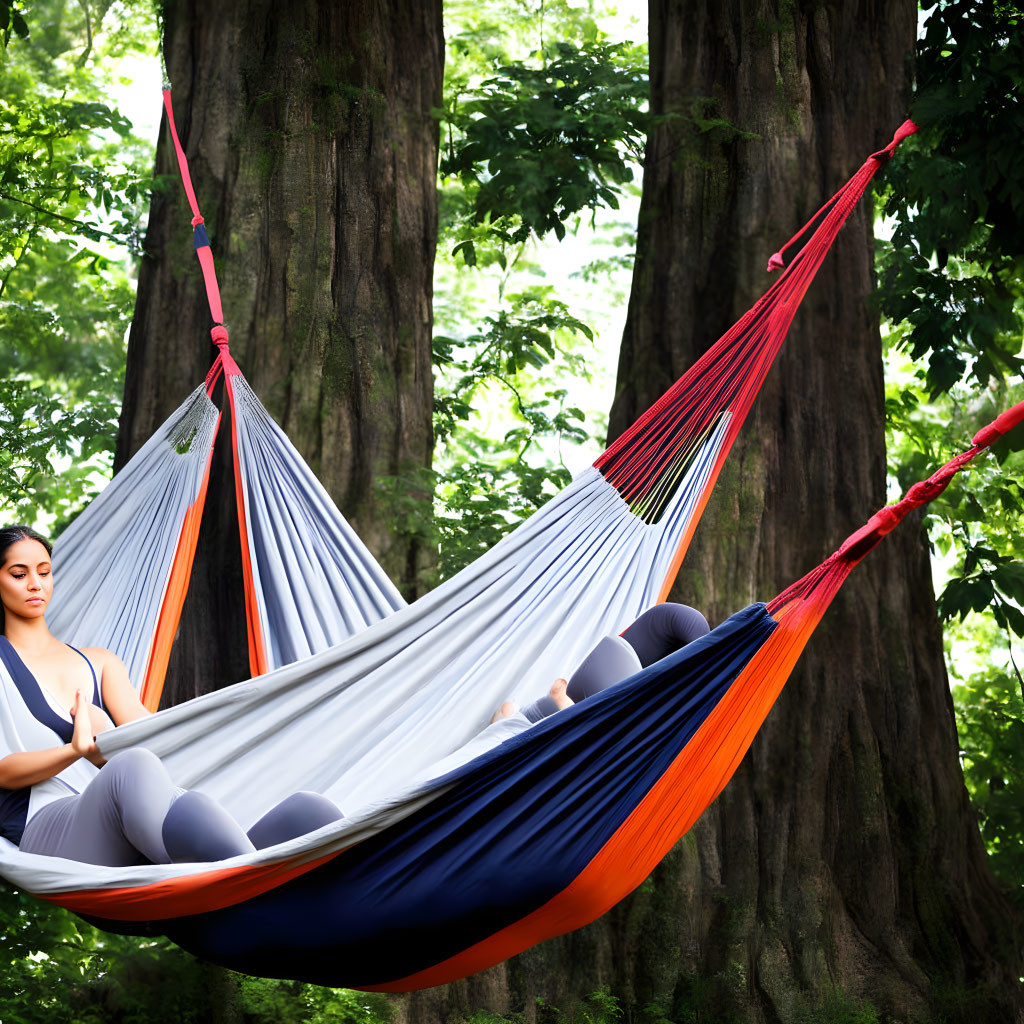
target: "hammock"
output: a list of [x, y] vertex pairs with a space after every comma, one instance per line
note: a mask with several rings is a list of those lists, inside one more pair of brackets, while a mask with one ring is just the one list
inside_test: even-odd
[[[406, 608], [248, 389], [227, 350], [209, 248], [189, 185], [219, 353], [209, 379], [103, 493], [112, 511], [131, 505], [122, 527], [90, 509], [95, 521], [62, 539], [54, 558], [59, 575], [90, 555], [83, 538], [120, 543], [125, 529], [143, 558], [148, 545], [135, 535], [171, 536], [140, 575], [151, 581], [129, 600], [94, 578], [91, 604], [103, 605], [121, 643], [136, 643], [135, 624], [153, 622], [170, 635], [191, 556], [218, 415], [208, 396], [213, 379], [224, 371], [233, 420], [252, 660], [264, 653], [270, 672], [101, 735], [104, 755], [140, 744], [158, 753], [181, 786], [200, 787], [223, 802], [245, 826], [296, 788], [314, 789], [335, 799], [347, 817], [305, 837], [226, 862], [109, 868], [29, 855], [0, 841], [0, 870], [19, 887], [122, 929], [156, 927], [199, 955], [242, 971], [352, 987], [403, 990], [452, 981], [596, 918], [637, 886], [724, 787], [747, 749], [815, 625], [851, 568], [907, 511], [938, 493], [961, 466], [1024, 416], [1020, 405], [977, 436], [974, 447], [874, 519], [821, 566], [770, 603], [742, 610], [699, 641], [630, 678], [461, 764], [456, 753], [479, 733], [494, 707], [508, 697], [524, 703], [578, 663], [602, 635], [619, 632], [669, 588], [723, 461], [821, 259], [874, 173], [913, 126], [906, 124], [816, 216], [811, 236], [763, 298], [641, 420], [540, 511], [460, 574]], [[332, 544], [322, 587], [348, 596], [351, 614], [334, 617], [317, 608], [315, 631], [295, 609], [310, 580], [280, 571], [298, 546], [315, 570], [324, 537]], [[284, 477], [266, 480], [258, 469], [271, 452], [288, 452]], [[172, 481], [169, 497], [146, 481], [158, 468]], [[155, 644], [139, 659], [156, 666]]]
[[326, 649], [406, 604], [289, 441], [257, 399], [227, 351], [223, 351], [205, 383], [197, 388], [57, 541], [53, 562], [62, 582], [48, 617], [53, 631], [76, 646], [102, 646], [119, 653], [148, 708], [156, 711], [191, 572], [220, 415], [210, 397], [220, 370], [226, 367], [225, 388], [230, 406], [242, 546], [251, 672], [256, 675]]

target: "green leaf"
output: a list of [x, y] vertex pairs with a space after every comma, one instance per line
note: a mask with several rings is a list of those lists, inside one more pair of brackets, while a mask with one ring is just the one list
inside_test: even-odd
[[475, 245], [472, 240], [465, 240], [456, 245], [452, 251], [452, 256], [455, 257], [461, 254], [464, 262], [466, 266], [476, 266], [477, 262], [477, 258]]
[[992, 574], [995, 585], [1004, 593], [1018, 603], [1024, 604], [1024, 562], [1010, 562], [999, 565]]
[[1012, 605], [1006, 604], [1002, 604], [1001, 610], [1005, 616], [1009, 628], [1018, 638], [1024, 638], [1024, 613], [1018, 608]]

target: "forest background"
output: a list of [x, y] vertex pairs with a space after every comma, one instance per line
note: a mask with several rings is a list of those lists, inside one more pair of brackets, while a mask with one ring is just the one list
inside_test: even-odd
[[[420, 592], [467, 563], [569, 480], [603, 445], [611, 396], [610, 367], [620, 325], [608, 312], [626, 300], [636, 243], [635, 209], [648, 131], [647, 48], [608, 32], [622, 25], [597, 5], [496, 1], [445, 5], [445, 91], [441, 122], [439, 233], [434, 288], [434, 460], [414, 477], [378, 475], [374, 486], [390, 532], [416, 534], [425, 550], [406, 592]], [[113, 469], [136, 273], [151, 195], [180, 188], [176, 178], [153, 177], [153, 149], [106, 97], [127, 58], [157, 59], [158, 19], [148, 5], [46, 1], [27, 6], [0, 2], [0, 224], [0, 432], [0, 505], [4, 520], [36, 522], [57, 534], [93, 496]], [[921, 9], [912, 114], [924, 127], [887, 169], [874, 196], [877, 224], [875, 308], [885, 327], [888, 472], [892, 497], [956, 452], [980, 425], [1023, 396], [1020, 355], [1024, 291], [1024, 184], [1019, 162], [1024, 45], [1014, 4], [947, 3]], [[1024, 684], [1018, 667], [1024, 627], [1024, 569], [1021, 441], [1012, 438], [929, 508], [927, 516], [964, 776], [994, 871], [1018, 906], [1024, 877]], [[6, 888], [0, 898], [1, 1016], [24, 1020], [384, 1020], [395, 1012], [382, 998], [241, 977], [196, 962], [166, 943], [108, 936]], [[699, 992], [686, 1007], [632, 1007], [613, 991], [571, 1008], [585, 1019], [701, 1020]], [[582, 177], [549, 177], [537, 139], [569, 133]], [[878, 1020], [879, 1010], [838, 990], [803, 1019]], [[741, 144], [747, 128], [694, 108], [694, 130]], [[553, 95], [569, 79], [590, 99], [573, 110], [579, 130], [567, 133]], [[575, 272], [555, 285], [545, 275], [544, 250]]]

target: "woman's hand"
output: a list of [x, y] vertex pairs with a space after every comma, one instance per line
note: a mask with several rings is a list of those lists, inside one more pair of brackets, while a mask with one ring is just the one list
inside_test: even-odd
[[96, 745], [92, 716], [82, 699], [81, 690], [77, 690], [71, 713], [73, 720], [73, 730], [71, 742], [71, 746], [75, 753], [98, 766], [102, 766], [105, 762]]
[[88, 708], [93, 736], [97, 736], [102, 732], [106, 731], [115, 727], [113, 722], [103, 709], [89, 702]]
[[83, 757], [100, 768], [105, 762], [96, 745], [93, 718], [81, 696], [81, 691], [77, 691], [71, 712], [73, 719], [72, 741], [62, 746], [38, 751], [21, 751], [12, 753], [0, 758], [0, 788], [14, 790], [34, 785], [54, 777]]

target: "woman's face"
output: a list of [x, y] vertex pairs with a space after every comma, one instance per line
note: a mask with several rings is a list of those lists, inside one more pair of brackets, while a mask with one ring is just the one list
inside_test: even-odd
[[6, 549], [0, 569], [0, 599], [6, 614], [25, 619], [42, 617], [52, 595], [52, 581], [50, 557], [44, 545], [34, 539], [21, 539]]

